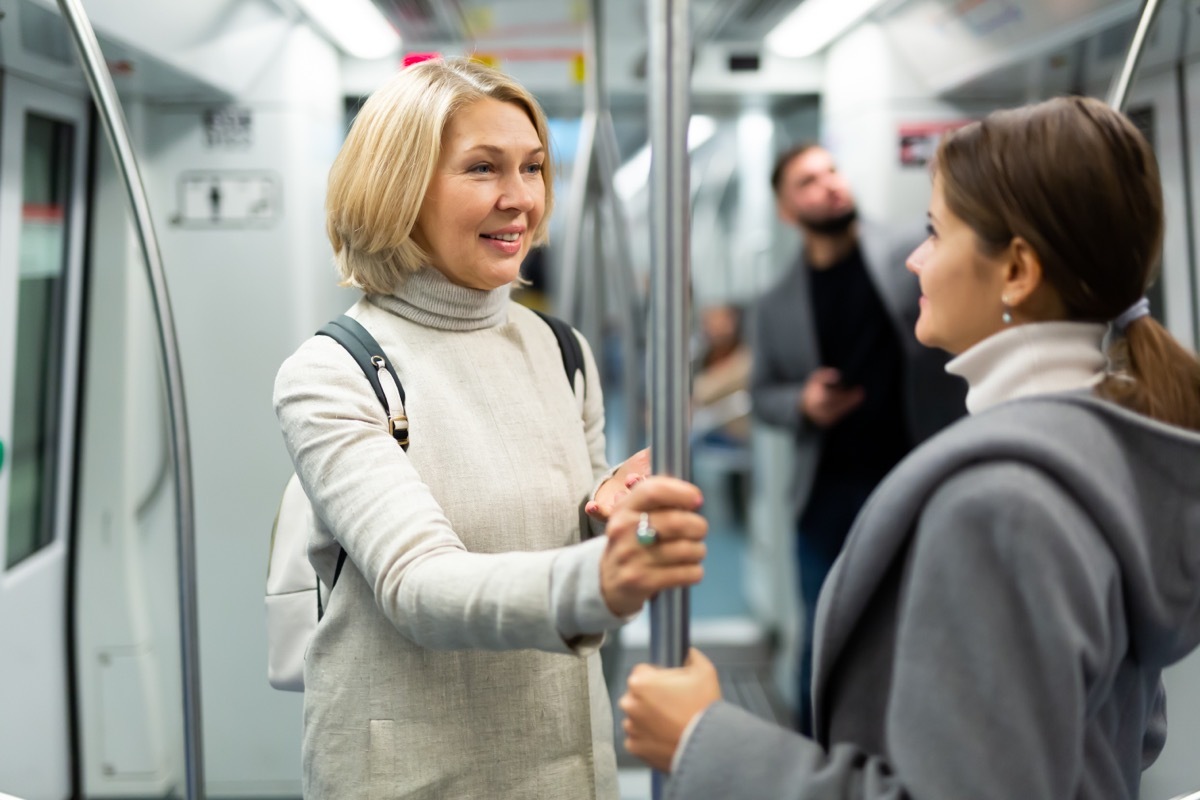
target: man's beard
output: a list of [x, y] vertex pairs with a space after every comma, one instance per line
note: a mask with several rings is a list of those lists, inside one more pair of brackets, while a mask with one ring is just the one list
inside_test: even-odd
[[846, 232], [857, 219], [857, 208], [853, 208], [839, 215], [821, 220], [806, 219], [802, 218], [799, 220], [802, 226], [814, 233], [825, 235], [838, 235]]

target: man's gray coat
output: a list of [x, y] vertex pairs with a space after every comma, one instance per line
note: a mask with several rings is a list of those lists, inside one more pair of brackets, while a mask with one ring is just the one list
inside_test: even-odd
[[[766, 294], [756, 308], [754, 352], [755, 360], [751, 384], [754, 415], [761, 421], [795, 431], [795, 472], [791, 498], [797, 515], [805, 506], [820, 456], [824, 433], [803, 419], [798, 402], [806, 379], [821, 365], [807, 267], [801, 257], [776, 288]], [[903, 396], [906, 417], [914, 446], [964, 414], [966, 383], [945, 373], [946, 354], [922, 346], [914, 336], [920, 290], [915, 276], [903, 266], [924, 235], [911, 230], [896, 235], [866, 221], [859, 221], [860, 248], [870, 278], [894, 325], [905, 359]]]

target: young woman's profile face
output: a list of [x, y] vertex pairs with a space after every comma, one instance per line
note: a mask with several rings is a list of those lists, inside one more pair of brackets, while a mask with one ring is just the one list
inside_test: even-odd
[[906, 267], [918, 277], [921, 289], [920, 312], [915, 331], [917, 339], [926, 346], [939, 348], [956, 355], [1002, 329], [1004, 257], [990, 257], [981, 252], [975, 232], [946, 206], [940, 177], [935, 176], [929, 212], [929, 237], [907, 258]]
[[541, 168], [548, 157], [528, 116], [519, 105], [486, 98], [460, 109], [449, 121], [443, 134], [442, 151], [416, 222], [413, 238], [431, 257], [431, 264], [455, 284], [481, 290], [494, 289], [514, 281], [545, 209], [545, 189]]

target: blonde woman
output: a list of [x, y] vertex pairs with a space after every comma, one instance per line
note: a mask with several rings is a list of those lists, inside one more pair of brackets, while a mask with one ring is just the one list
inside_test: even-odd
[[[581, 338], [586, 377], [578, 400], [566, 378], [554, 332], [532, 312], [509, 301], [509, 290], [530, 247], [544, 241], [552, 181], [547, 124], [529, 92], [498, 71], [469, 61], [435, 59], [404, 68], [366, 102], [331, 170], [327, 202], [328, 232], [342, 280], [364, 292], [348, 313], [373, 334], [393, 363], [405, 389], [411, 444], [405, 452], [389, 434], [381, 407], [350, 355], [328, 337], [313, 337], [283, 364], [275, 384], [275, 407], [294, 466], [320, 520], [309, 546], [313, 564], [329, 584], [340, 550], [348, 555], [306, 658], [302, 788], [312, 798], [617, 798], [611, 711], [597, 653], [603, 634], [623, 624], [655, 591], [700, 581], [706, 529], [695, 486], [654, 476], [625, 488], [647, 468], [644, 453], [610, 475], [604, 461], [603, 408], [594, 358]], [[593, 531], [583, 506], [608, 522]]]
[[[1129, 120], [1096, 100], [1074, 97], [991, 115], [945, 139], [936, 156], [929, 238], [908, 260], [923, 290], [916, 337], [957, 356], [946, 368], [969, 381], [968, 416], [912, 453], [881, 484], [862, 511], [819, 602], [813, 739], [790, 734], [721, 702], [712, 664], [695, 650], [683, 670], [640, 668], [629, 678], [627, 747], [657, 767], [672, 770], [670, 798], [920, 798], [924, 800], [1049, 800], [1137, 798], [1142, 770], [1158, 756], [1166, 737], [1161, 671], [1200, 644], [1200, 363], [1151, 318], [1143, 295], [1157, 265], [1163, 229], [1162, 196], [1155, 155]], [[1107, 333], [1115, 340], [1107, 355], [1101, 345]]]

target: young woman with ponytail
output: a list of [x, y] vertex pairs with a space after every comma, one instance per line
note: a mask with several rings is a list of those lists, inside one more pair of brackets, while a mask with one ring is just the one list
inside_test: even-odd
[[682, 669], [635, 668], [623, 701], [627, 749], [670, 774], [668, 798], [860, 798], [985, 799], [1137, 798], [1142, 770], [1161, 752], [1167, 728], [1160, 672], [1200, 644], [1200, 362], [1152, 318], [1144, 294], [1157, 269], [1163, 228], [1161, 183], [1153, 151], [1129, 120], [1098, 101], [1074, 96], [994, 114], [947, 137], [936, 157], [929, 238], [908, 260], [923, 289], [916, 338], [956, 355], [946, 369], [967, 379], [969, 416], [914, 451], [879, 487], [865, 506], [820, 598], [816, 636], [814, 739], [785, 731], [722, 702], [713, 665], [695, 649]]

